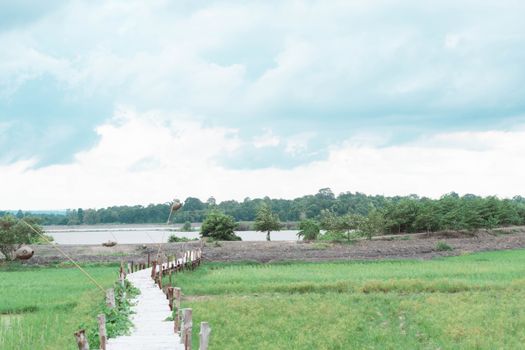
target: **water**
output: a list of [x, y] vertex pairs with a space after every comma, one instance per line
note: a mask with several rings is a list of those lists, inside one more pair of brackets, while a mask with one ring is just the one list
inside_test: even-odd
[[[179, 237], [194, 238], [199, 238], [199, 232], [177, 232], [161, 227], [146, 227], [120, 226], [104, 227], [90, 226], [60, 228], [55, 226], [46, 229], [46, 234], [51, 235], [57, 244], [99, 244], [109, 241], [116, 241], [120, 244], [142, 244], [166, 242], [169, 236], [174, 234]], [[271, 237], [273, 241], [284, 241], [297, 240], [297, 230], [283, 230], [276, 232], [272, 232]], [[235, 233], [241, 237], [243, 241], [262, 241], [266, 240], [266, 233], [253, 231], [240, 231]]]

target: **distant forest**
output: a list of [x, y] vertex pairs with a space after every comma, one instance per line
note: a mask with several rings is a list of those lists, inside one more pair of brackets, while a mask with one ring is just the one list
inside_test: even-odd
[[[238, 221], [255, 221], [257, 208], [263, 203], [267, 203], [283, 222], [293, 222], [309, 219], [321, 220], [322, 216], [328, 213], [335, 216], [358, 215], [366, 217], [371, 211], [382, 214], [382, 229], [385, 233], [420, 232], [427, 231], [486, 228], [525, 224], [525, 198], [520, 196], [509, 199], [500, 199], [494, 196], [484, 197], [469, 194], [461, 196], [455, 193], [446, 194], [439, 199], [431, 199], [415, 195], [388, 197], [379, 195], [371, 196], [360, 193], [345, 192], [336, 196], [329, 188], [324, 188], [314, 195], [307, 195], [296, 199], [246, 198], [241, 202], [230, 200], [217, 203], [212, 196], [205, 203], [197, 198], [187, 197], [182, 208], [173, 215], [172, 221], [176, 223], [195, 222], [203, 222], [208, 212], [218, 210], [233, 217]], [[114, 224], [157, 223], [165, 223], [169, 214], [170, 203], [160, 204], [125, 206], [116, 206], [99, 209], [78, 209], [68, 210], [65, 214], [25, 213], [19, 211], [15, 216], [22, 217], [28, 215], [39, 218], [44, 225]], [[6, 213], [0, 212], [0, 216]]]

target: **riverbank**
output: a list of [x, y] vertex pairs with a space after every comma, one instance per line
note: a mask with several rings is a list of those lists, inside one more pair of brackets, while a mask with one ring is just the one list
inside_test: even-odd
[[[191, 246], [202, 247], [205, 260], [219, 262], [253, 261], [260, 262], [297, 261], [361, 260], [382, 259], [430, 259], [435, 257], [466, 254], [471, 252], [525, 248], [525, 226], [491, 230], [481, 230], [473, 233], [463, 232], [446, 232], [430, 234], [420, 234], [397, 236], [379, 237], [373, 240], [360, 240], [349, 243], [286, 241], [259, 242], [245, 241], [208, 243], [204, 244], [199, 241], [184, 243], [163, 243], [162, 249], [167, 255], [177, 254]], [[104, 247], [100, 245], [60, 245], [61, 249], [78, 261], [93, 262], [144, 261], [147, 254], [156, 255], [159, 244], [119, 244], [113, 247]], [[39, 245], [35, 247], [35, 256], [27, 264], [44, 264], [64, 261], [63, 257], [52, 247], [47, 245]], [[445, 252], [437, 246], [440, 241], [453, 249]]]

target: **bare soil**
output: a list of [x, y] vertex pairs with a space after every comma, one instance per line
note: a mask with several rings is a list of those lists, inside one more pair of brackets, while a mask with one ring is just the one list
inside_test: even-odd
[[[454, 232], [426, 233], [377, 237], [372, 240], [359, 240], [352, 243], [337, 243], [290, 241], [268, 242], [228, 242], [204, 243], [199, 241], [187, 243], [167, 243], [162, 246], [162, 251], [169, 255], [177, 254], [192, 247], [202, 247], [204, 259], [208, 261], [225, 262], [255, 261], [260, 262], [295, 261], [363, 260], [378, 259], [428, 259], [441, 256], [458, 255], [471, 252], [525, 248], [525, 226], [490, 230], [482, 230], [475, 232]], [[158, 245], [120, 244], [114, 247], [104, 247], [100, 245], [63, 245], [59, 247], [78, 262], [117, 262], [124, 261], [145, 262], [149, 253], [152, 258], [157, 254]], [[34, 257], [23, 263], [32, 264], [46, 264], [67, 261], [60, 253], [49, 245], [36, 245]], [[439, 251], [435, 248], [438, 242], [445, 242], [454, 249], [451, 251]]]

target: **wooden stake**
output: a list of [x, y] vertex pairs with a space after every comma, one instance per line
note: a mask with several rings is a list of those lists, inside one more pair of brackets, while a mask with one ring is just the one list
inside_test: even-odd
[[157, 261], [153, 259], [152, 264], [151, 278], [155, 280], [156, 270], [157, 265]]
[[150, 253], [148, 253], [147, 258], [147, 266], [149, 269], [150, 265]]
[[167, 295], [169, 302], [169, 307], [172, 312], [173, 310], [173, 302], [174, 292], [173, 287], [168, 287], [167, 290]]
[[90, 350], [88, 340], [85, 334], [85, 330], [83, 329], [80, 330], [74, 333], [74, 335], [76, 339], [77, 345], [79, 350]]
[[98, 314], [99, 337], [100, 341], [100, 349], [102, 350], [106, 350], [106, 342], [107, 338], [106, 327], [106, 319], [104, 314], [100, 314], [99, 316]]
[[131, 268], [131, 264], [129, 263], [127, 263], [127, 271], [128, 275], [130, 273], [132, 273]]
[[132, 261], [131, 264], [131, 271], [132, 273], [135, 272], [134, 269], [134, 261]]
[[181, 335], [182, 335], [181, 339], [183, 342], [185, 349], [186, 350], [191, 350], [192, 328], [192, 310], [191, 308], [187, 308], [182, 310], [183, 312], [182, 331]]
[[106, 305], [110, 308], [114, 308], [116, 304], [115, 303], [115, 297], [114, 290], [115, 289], [111, 288], [106, 291]]
[[161, 290], [162, 288], [162, 283], [163, 273], [162, 264], [159, 272], [158, 285]]
[[181, 331], [180, 322], [181, 313], [180, 315], [181, 295], [181, 289], [176, 287], [173, 288], [174, 292], [174, 297], [175, 303], [174, 308], [175, 306], [176, 313], [174, 321], [174, 328], [176, 334]]
[[209, 326], [208, 322], [201, 322], [199, 337], [200, 336], [199, 350], [208, 350], [209, 340], [211, 329]]

